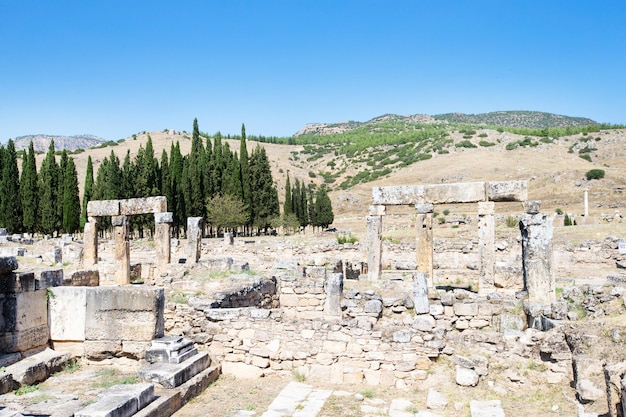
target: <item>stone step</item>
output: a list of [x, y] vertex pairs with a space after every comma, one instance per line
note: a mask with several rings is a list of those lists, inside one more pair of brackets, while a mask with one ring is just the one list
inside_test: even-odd
[[184, 383], [194, 376], [206, 369], [210, 366], [211, 360], [207, 352], [202, 352], [178, 364], [172, 363], [158, 363], [152, 364], [140, 370], [138, 373], [143, 380], [151, 382], [158, 383], [166, 388], [174, 388]]
[[16, 363], [5, 368], [6, 373], [12, 375], [12, 379], [20, 385], [31, 385], [45, 380], [54, 372], [60, 371], [65, 363], [71, 359], [70, 353], [58, 352], [48, 348], [43, 351], [23, 359]]
[[154, 385], [146, 383], [141, 384], [121, 385], [114, 386], [104, 391], [98, 396], [102, 397], [96, 403], [91, 404], [75, 413], [73, 417], [130, 417], [145, 407], [154, 400]]
[[492, 400], [484, 401], [470, 400], [470, 411], [471, 417], [505, 417], [505, 414], [501, 404], [500, 400]]
[[0, 406], [0, 417], [23, 417], [23, 415], [19, 412], [18, 411]]

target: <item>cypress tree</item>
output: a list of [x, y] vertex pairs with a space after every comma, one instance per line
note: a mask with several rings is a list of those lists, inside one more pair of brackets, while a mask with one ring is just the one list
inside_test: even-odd
[[240, 145], [239, 158], [240, 174], [242, 189], [242, 199], [247, 208], [249, 221], [248, 226], [252, 223], [253, 218], [252, 213], [252, 198], [249, 159], [247, 150], [245, 125], [242, 122]]
[[170, 170], [172, 199], [170, 210], [174, 212], [173, 227], [175, 236], [179, 236], [180, 227], [185, 225], [186, 219], [186, 210], [183, 189], [183, 158], [181, 154], [179, 142], [176, 142], [176, 145], [172, 144], [170, 151], [170, 162], [169, 166]]
[[39, 180], [40, 199], [39, 214], [39, 224], [40, 228], [43, 233], [52, 235], [57, 228], [57, 199], [59, 187], [57, 174], [58, 168], [55, 157], [54, 141], [52, 139], [44, 160], [41, 166]]
[[13, 141], [10, 139], [3, 154], [3, 158], [0, 189], [3, 197], [0, 203], [0, 210], [2, 213], [3, 224], [9, 233], [14, 233], [21, 232], [23, 223], [22, 210], [22, 206], [20, 196], [19, 172], [17, 166], [17, 157]]
[[334, 220], [334, 214], [332, 208], [332, 204], [327, 192], [326, 187], [322, 186], [318, 190], [316, 194], [313, 212], [314, 214], [311, 219], [311, 222], [314, 227], [318, 227], [327, 228]]
[[224, 161], [222, 140], [221, 133], [217, 132], [214, 137], [213, 152], [212, 151], [213, 162], [212, 166], [213, 170], [212, 174], [214, 186], [214, 191], [217, 195], [217, 193], [223, 194], [223, 179]]
[[164, 148], [161, 155], [160, 170], [160, 195], [165, 196], [168, 202], [168, 206], [171, 211], [173, 204], [172, 188], [170, 172], [167, 153]]
[[[132, 198], [137, 196], [135, 189], [136, 185], [139, 181], [138, 176], [136, 173], [136, 168], [131, 161], [130, 150], [127, 150], [124, 160], [122, 164], [121, 171], [120, 196], [125, 199]], [[138, 152], [138, 156], [144, 152], [141, 146]]]
[[201, 167], [203, 163], [203, 144], [200, 138], [197, 119], [194, 118], [191, 150], [188, 156], [187, 164], [184, 165], [187, 169], [188, 189], [186, 196], [186, 200], [188, 216], [198, 217], [203, 216], [205, 209], [205, 205], [203, 189], [204, 180], [202, 176], [202, 171]]
[[92, 160], [90, 154], [88, 157], [84, 185], [83, 198], [81, 214], [81, 221], [80, 225], [81, 229], [82, 229], [87, 221], [87, 203], [92, 199], [94, 183], [93, 168]]
[[57, 205], [56, 230], [61, 231], [63, 228], [63, 206], [64, 190], [63, 188], [65, 184], [64, 178], [65, 172], [67, 166], [68, 156], [67, 152], [64, 148], [61, 153], [60, 161], [58, 166], [57, 175], [57, 183], [59, 188], [57, 192]]
[[287, 177], [285, 187], [285, 199], [283, 209], [283, 213], [286, 215], [294, 212], [293, 207], [293, 203], [292, 198], [290, 181], [289, 174], [287, 174]]
[[20, 182], [20, 188], [23, 213], [23, 222], [24, 230], [30, 233], [34, 233], [37, 229], [38, 225], [38, 208], [39, 204], [38, 179], [33, 141], [29, 145], [28, 152], [24, 154], [22, 162], [22, 170]]
[[66, 169], [64, 177], [63, 217], [63, 228], [66, 233], [75, 233], [80, 227], [81, 207], [79, 195], [78, 180], [76, 168], [72, 158], [68, 158], [66, 165]]
[[250, 171], [251, 189], [255, 190], [252, 200], [252, 212], [254, 217], [252, 223], [258, 229], [264, 229], [266, 232], [274, 218], [279, 216], [279, 209], [278, 194], [273, 182], [270, 165], [264, 147], [257, 145], [250, 158]]

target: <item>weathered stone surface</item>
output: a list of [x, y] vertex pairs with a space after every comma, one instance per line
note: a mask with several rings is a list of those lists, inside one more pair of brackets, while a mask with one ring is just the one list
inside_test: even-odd
[[84, 230], [83, 267], [90, 267], [97, 264], [98, 256], [98, 234], [97, 221], [95, 217], [89, 217], [89, 221], [85, 223]]
[[428, 284], [426, 274], [422, 272], [418, 272], [413, 275], [413, 290], [412, 299], [414, 306], [414, 310], [416, 314], [424, 314], [429, 313], [430, 309], [428, 295]]
[[35, 291], [36, 286], [34, 273], [30, 272], [20, 272], [14, 273], [10, 272], [0, 275], [0, 293], [18, 293]]
[[369, 207], [369, 215], [372, 216], [384, 216], [386, 213], [386, 206], [382, 205], [373, 205]]
[[458, 302], [454, 304], [454, 311], [455, 315], [460, 316], [474, 316], [478, 314], [478, 304], [474, 303], [466, 303]]
[[87, 287], [56, 287], [51, 289], [51, 296], [49, 300], [49, 315], [50, 337], [53, 342], [58, 341], [85, 341], [85, 332]]
[[491, 181], [486, 184], [487, 190], [487, 200], [497, 202], [506, 201], [525, 201], [528, 197], [528, 192], [527, 181]]
[[9, 273], [18, 269], [18, 264], [17, 260], [15, 256], [1, 256], [0, 259], [0, 275]]
[[412, 328], [419, 331], [426, 332], [430, 332], [435, 327], [436, 323], [435, 319], [429, 314], [418, 315], [413, 321]]
[[91, 270], [80, 270], [72, 272], [70, 276], [67, 280], [64, 280], [64, 285], [69, 286], [87, 286], [92, 287], [99, 286], [100, 279], [99, 270], [93, 269]]
[[133, 385], [115, 386], [101, 393], [101, 398], [96, 402], [91, 404], [75, 413], [73, 417], [94, 417], [98, 416], [115, 417], [129, 417], [133, 415], [138, 411], [154, 400], [154, 386], [151, 384], [135, 384]]
[[428, 409], [437, 410], [444, 410], [448, 403], [447, 397], [434, 389], [430, 388], [428, 392], [427, 400], [426, 405]]
[[164, 319], [163, 315], [164, 303], [164, 292], [162, 288], [124, 287], [95, 287], [88, 289], [86, 297], [86, 313], [85, 334], [86, 340], [122, 340], [149, 341], [163, 336], [164, 328]]
[[326, 297], [324, 307], [324, 316], [332, 316], [341, 317], [341, 297], [343, 290], [343, 273], [333, 273], [326, 276], [324, 290], [325, 288]]
[[188, 217], [187, 220], [187, 262], [193, 264], [197, 263], [200, 258], [201, 237], [202, 227], [202, 217]]
[[114, 260], [116, 264], [115, 275], [115, 283], [118, 285], [126, 285], [130, 284], [130, 254], [129, 231], [128, 218], [125, 216], [114, 216], [111, 220], [114, 227]]
[[382, 303], [380, 300], [370, 300], [365, 303], [365, 305], [364, 309], [365, 313], [370, 313], [377, 314], [377, 315], [381, 313], [383, 308]]
[[455, 380], [458, 385], [467, 387], [472, 386], [477, 386], [479, 379], [479, 375], [475, 370], [463, 367], [464, 366], [457, 365], [456, 368]]
[[424, 186], [389, 186], [385, 187], [372, 187], [372, 200], [374, 205], [408, 205], [426, 201], [424, 199], [425, 193]]
[[248, 379], [257, 379], [262, 377], [265, 373], [263, 370], [255, 366], [239, 362], [222, 362], [222, 373], [226, 375], [231, 375], [237, 378]]
[[552, 239], [553, 233], [552, 224], [552, 220], [549, 216], [542, 214], [525, 214], [520, 222], [520, 227], [522, 235], [522, 258], [525, 285], [528, 291], [529, 302], [545, 305], [549, 305], [555, 303], [556, 299], [555, 292], [555, 279], [552, 266], [553, 258]]
[[366, 220], [367, 222], [367, 235], [366, 239], [367, 243], [368, 280], [375, 281], [380, 280], [381, 271], [382, 267], [381, 263], [382, 259], [382, 220], [381, 216], [367, 216]]
[[171, 227], [169, 222], [160, 222], [155, 224], [155, 233], [154, 237], [157, 261], [159, 265], [166, 265], [170, 263], [171, 259], [171, 242], [170, 235]]
[[64, 276], [63, 269], [56, 269], [52, 270], [42, 270], [35, 272], [35, 290], [44, 289], [50, 287], [57, 287], [62, 285]]
[[589, 379], [582, 379], [577, 382], [576, 387], [577, 392], [580, 398], [584, 401], [596, 401], [604, 398], [605, 394], [604, 390], [601, 389]]
[[143, 380], [161, 384], [164, 388], [174, 388], [182, 384], [191, 378], [209, 367], [211, 362], [208, 352], [202, 352], [179, 364], [163, 363], [152, 364], [145, 368], [141, 369], [138, 373]]
[[28, 357], [6, 368], [6, 372], [12, 375], [12, 379], [23, 385], [31, 385], [45, 380], [54, 372], [60, 371], [65, 363], [71, 359], [71, 354], [60, 352], [56, 352], [50, 349], [46, 349], [43, 351]]
[[470, 413], [471, 417], [505, 417], [504, 409], [503, 411], [500, 400], [490, 400], [484, 401], [470, 400]]
[[434, 288], [433, 271], [433, 234], [432, 225], [433, 213], [429, 212], [427, 213], [417, 213], [416, 218], [415, 229], [417, 234], [416, 239], [416, 252], [417, 268], [418, 272], [425, 275], [428, 283], [428, 286]]
[[425, 186], [425, 201], [434, 204], [463, 203], [469, 203], [487, 200], [486, 199], [486, 190], [484, 182], [467, 182], [463, 183], [435, 184]]
[[173, 212], [160, 212], [154, 214], [155, 222], [156, 224], [163, 223], [172, 223], [173, 221]]
[[115, 216], [121, 215], [120, 208], [120, 200], [93, 200], [88, 202], [87, 207], [87, 215], [90, 217]]
[[158, 197], [136, 198], [128, 199], [124, 200], [120, 200], [120, 215], [132, 215], [167, 212], [167, 199], [163, 196], [156, 196]]

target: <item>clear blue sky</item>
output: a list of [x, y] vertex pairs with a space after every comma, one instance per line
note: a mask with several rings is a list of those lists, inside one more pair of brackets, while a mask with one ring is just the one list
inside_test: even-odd
[[195, 116], [203, 132], [239, 133], [243, 121], [249, 134], [289, 136], [310, 122], [364, 121], [385, 113], [409, 114], [474, 113], [502, 110], [534, 110], [591, 118], [599, 122], [626, 123], [626, 1], [513, 1], [392, 1], [344, 0], [234, 1], [0, 0], [0, 141], [28, 134], [94, 134], [113, 141], [140, 131], [171, 129], [190, 131]]

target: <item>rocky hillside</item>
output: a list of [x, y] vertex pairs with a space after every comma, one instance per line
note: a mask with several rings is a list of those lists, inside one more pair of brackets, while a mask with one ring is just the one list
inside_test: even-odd
[[549, 113], [532, 111], [500, 111], [478, 114], [451, 113], [436, 115], [432, 117], [439, 121], [446, 121], [450, 123], [483, 125], [509, 127], [530, 128], [580, 127], [599, 124], [595, 121], [587, 118], [566, 116]]
[[101, 144], [105, 142], [105, 140], [96, 136], [87, 134], [70, 136], [52, 135], [39, 134], [35, 135], [27, 135], [18, 137], [14, 139], [14, 142], [16, 150], [27, 149], [32, 140], [35, 152], [45, 152], [48, 148], [52, 139], [54, 141], [56, 151], [65, 149], [69, 151], [74, 151], [78, 149], [87, 149]]

